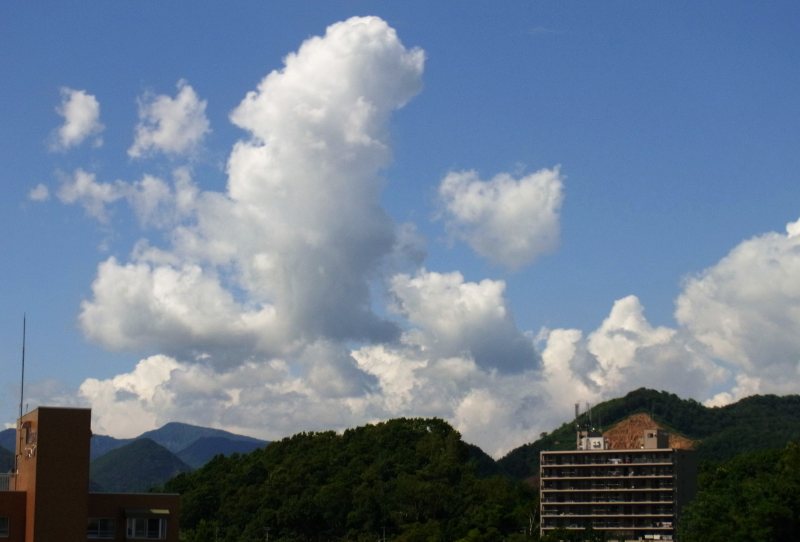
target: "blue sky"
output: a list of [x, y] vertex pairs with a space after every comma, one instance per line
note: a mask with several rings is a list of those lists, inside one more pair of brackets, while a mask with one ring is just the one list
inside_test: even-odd
[[611, 398], [643, 385], [718, 405], [755, 393], [796, 393], [800, 382], [800, 191], [800, 70], [800, 9], [795, 2], [511, 2], [495, 3], [413, 2], [147, 3], [7, 2], [0, 9], [0, 156], [3, 166], [0, 356], [5, 370], [1, 419], [12, 422], [17, 408], [22, 314], [28, 313], [27, 403], [92, 405], [95, 431], [128, 436], [172, 420], [228, 428], [271, 439], [305, 429], [340, 428], [394, 416], [435, 415], [449, 420], [471, 441], [498, 455], [569, 418], [572, 403]]

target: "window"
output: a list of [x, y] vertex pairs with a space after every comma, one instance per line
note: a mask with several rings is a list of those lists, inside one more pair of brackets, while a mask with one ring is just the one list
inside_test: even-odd
[[163, 518], [153, 518], [142, 517], [138, 518], [127, 518], [127, 539], [166, 540], [167, 521]]
[[116, 527], [114, 518], [89, 518], [87, 526], [87, 538], [92, 539], [114, 539]]
[[9, 537], [9, 517], [0, 517], [0, 538], [5, 538]]

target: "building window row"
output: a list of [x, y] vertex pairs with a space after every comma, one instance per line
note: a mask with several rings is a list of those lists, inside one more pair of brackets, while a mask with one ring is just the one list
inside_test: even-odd
[[578, 491], [601, 490], [672, 490], [674, 485], [672, 477], [667, 479], [642, 479], [635, 481], [626, 479], [625, 483], [594, 479], [580, 480], [566, 480], [562, 479], [542, 480], [542, 491]]
[[617, 520], [613, 519], [596, 519], [588, 524], [578, 518], [574, 520], [570, 518], [562, 518], [554, 519], [543, 518], [542, 527], [543, 530], [556, 529], [562, 528], [569, 529], [585, 528], [590, 525], [594, 529], [620, 529], [657, 531], [662, 530], [673, 530], [673, 522], [654, 519], [625, 518]]
[[146, 540], [162, 540], [166, 538], [167, 528], [167, 520], [163, 518], [149, 518], [144, 517], [140, 518], [127, 518], [127, 539]]
[[673, 503], [672, 491], [668, 494], [614, 494], [610, 495], [606, 493], [594, 494], [578, 494], [572, 493], [568, 495], [556, 494], [545, 494], [541, 501], [544, 504], [558, 504], [573, 505], [599, 503], [607, 503], [611, 502], [627, 504], [640, 504], [644, 505], [649, 504]]
[[625, 509], [612, 507], [608, 508], [546, 508], [542, 512], [542, 516], [588, 516], [586, 517], [596, 516], [673, 516], [673, 511], [671, 507], [657, 508], [652, 508], [646, 507], [636, 508], [626, 507]]
[[619, 477], [641, 477], [664, 476], [673, 476], [674, 469], [670, 466], [650, 467], [642, 467], [636, 468], [630, 467], [616, 468], [598, 468], [594, 467], [586, 469], [566, 468], [553, 468], [543, 469], [542, 476], [546, 478], [565, 478], [569, 477], [582, 478], [589, 477], [593, 478], [604, 477], [614, 478]]
[[87, 531], [87, 538], [92, 539], [114, 539], [116, 532], [116, 521], [112, 518], [91, 518], [88, 520]]

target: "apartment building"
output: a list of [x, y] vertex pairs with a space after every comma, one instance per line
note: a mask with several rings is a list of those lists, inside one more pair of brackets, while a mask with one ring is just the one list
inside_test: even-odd
[[92, 540], [126, 541], [133, 540], [150, 540], [178, 542], [180, 500], [177, 494], [119, 494], [90, 492], [89, 474], [91, 426], [91, 411], [87, 409], [40, 407], [17, 420], [16, 467], [14, 472], [0, 476], [0, 542], [76, 542]]
[[540, 453], [540, 534], [544, 535], [557, 530], [605, 532], [606, 540], [625, 541], [676, 540], [676, 527], [682, 506], [692, 498], [696, 490], [696, 461], [693, 451], [669, 448], [667, 433], [657, 430], [647, 430], [643, 436], [641, 447], [636, 449], [609, 449], [607, 440], [599, 433], [587, 431], [578, 432], [577, 450], [565, 451], [544, 451]]

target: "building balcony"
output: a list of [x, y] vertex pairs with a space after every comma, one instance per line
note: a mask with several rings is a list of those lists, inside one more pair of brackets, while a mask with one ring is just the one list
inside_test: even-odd
[[587, 521], [580, 518], [566, 518], [562, 517], [555, 521], [551, 518], [542, 518], [542, 530], [563, 529], [586, 529], [588, 526], [597, 531], [602, 530], [622, 530], [658, 532], [671, 533], [674, 529], [674, 522], [670, 521], [654, 520], [637, 521], [608, 519], [596, 519], [593, 521]]
[[608, 478], [615, 480], [622, 478], [630, 480], [634, 480], [638, 478], [668, 478], [672, 479], [676, 476], [672, 473], [660, 472], [654, 472], [652, 473], [644, 472], [633, 474], [624, 474], [611, 472], [594, 474], [590, 473], [571, 473], [549, 472], [544, 472], [541, 477], [550, 480], [594, 480]]
[[542, 502], [542, 504], [562, 505], [571, 506], [591, 505], [604, 504], [648, 504], [652, 505], [667, 504], [671, 505], [673, 502], [672, 497], [656, 499], [652, 498], [633, 497], [627, 494], [624, 499], [622, 495], [611, 497], [607, 495], [598, 495], [592, 498], [579, 495], [571, 500], [563, 500], [563, 496], [556, 496], [561, 498], [546, 497]]
[[674, 514], [666, 513], [651, 513], [647, 512], [637, 513], [604, 513], [587, 511], [583, 513], [553, 513], [555, 512], [542, 513], [541, 517], [542, 521], [549, 523], [560, 520], [584, 520], [593, 519], [612, 520], [623, 521], [621, 520], [644, 522], [651, 522], [656, 519], [659, 524], [666, 522], [672, 522], [675, 517]]
[[628, 483], [624, 484], [608, 483], [601, 481], [586, 480], [580, 481], [573, 481], [547, 480], [548, 484], [542, 483], [541, 492], [588, 492], [592, 491], [615, 492], [622, 491], [624, 492], [673, 491], [674, 487], [671, 479], [667, 480], [656, 480], [655, 483]]
[[662, 466], [675, 464], [671, 457], [657, 458], [652, 457], [646, 458], [591, 458], [577, 457], [573, 458], [565, 457], [548, 457], [544, 454], [541, 465], [543, 468], [562, 467], [596, 467], [619, 466], [627, 466], [631, 465], [640, 466]]

